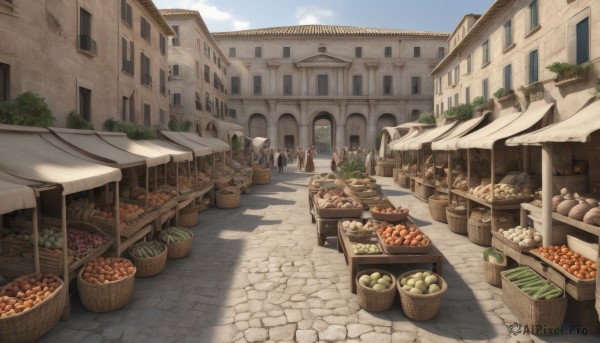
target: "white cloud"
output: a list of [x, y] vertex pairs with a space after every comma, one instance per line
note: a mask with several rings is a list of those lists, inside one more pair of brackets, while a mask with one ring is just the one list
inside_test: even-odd
[[234, 20], [233, 23], [233, 29], [237, 31], [238, 30], [246, 30], [250, 28], [250, 22], [248, 21], [238, 20]]
[[238, 17], [231, 12], [221, 9], [215, 5], [211, 4], [210, 2], [215, 0], [181, 0], [177, 1], [168, 1], [168, 6], [162, 8], [180, 8], [196, 10], [200, 12], [200, 14], [209, 27], [213, 26], [218, 27], [217, 31], [224, 30], [244, 30], [250, 28], [250, 22]]
[[332, 17], [334, 12], [329, 9], [320, 7], [312, 5], [313, 6], [303, 6], [296, 8], [295, 12], [297, 21], [299, 25], [322, 24], [324, 20]]
[[213, 5], [210, 5], [207, 0], [199, 0], [192, 3], [190, 8], [199, 11], [204, 20], [208, 20], [223, 21], [227, 20], [231, 20], [233, 16], [230, 12], [223, 11]]

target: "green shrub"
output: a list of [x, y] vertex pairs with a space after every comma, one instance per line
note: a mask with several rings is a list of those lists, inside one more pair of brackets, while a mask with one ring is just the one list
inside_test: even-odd
[[55, 119], [44, 98], [35, 93], [29, 91], [19, 95], [13, 103], [7, 102], [0, 103], [0, 122], [7, 124], [18, 125], [44, 127], [49, 127], [54, 123]]
[[129, 139], [135, 140], [139, 140], [154, 139], [155, 137], [154, 133], [151, 128], [135, 124], [123, 122], [118, 121], [112, 118], [108, 118], [104, 123], [104, 130], [112, 132], [122, 132], [126, 134]]
[[500, 88], [493, 94], [495, 98], [499, 99], [514, 93], [514, 91], [513, 90], [509, 90], [502, 88]]
[[559, 81], [570, 78], [577, 77], [587, 77], [594, 68], [594, 65], [588, 63], [577, 65], [568, 63], [560, 62], [555, 62], [545, 68], [557, 74], [555, 81]]
[[172, 117], [169, 121], [168, 123], [168, 127], [170, 131], [181, 132], [188, 132], [192, 126], [191, 122], [187, 120], [183, 122], [183, 123], [178, 120], [177, 119]]
[[88, 121], [81, 117], [80, 114], [75, 111], [71, 111], [68, 115], [67, 120], [67, 127], [73, 129], [79, 129], [92, 130], [94, 129], [92, 124]]
[[486, 102], [482, 96], [478, 96], [474, 98], [473, 99], [471, 103], [474, 107], [477, 106], [485, 105]]
[[362, 160], [358, 158], [351, 158], [349, 161], [340, 165], [338, 175], [342, 179], [347, 179], [355, 177], [358, 178], [364, 176], [364, 172], [367, 170]]
[[445, 114], [446, 117], [456, 119], [461, 121], [465, 121], [470, 119], [473, 117], [474, 107], [472, 104], [461, 104], [459, 105], [454, 107], [448, 110]]
[[518, 89], [526, 96], [529, 96], [536, 93], [543, 92], [544, 88], [543, 83], [539, 82], [537, 82], [527, 86], [522, 86]]
[[422, 113], [421, 113], [418, 119], [419, 124], [420, 123], [429, 124], [435, 124], [436, 122], [435, 116], [433, 114], [426, 112]]

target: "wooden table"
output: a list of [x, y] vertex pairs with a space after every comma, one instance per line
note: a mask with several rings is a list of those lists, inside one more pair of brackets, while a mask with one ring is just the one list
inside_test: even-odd
[[355, 255], [351, 247], [351, 243], [346, 233], [342, 230], [338, 230], [338, 250], [344, 253], [346, 261], [350, 268], [350, 286], [352, 293], [356, 293], [356, 285], [355, 281], [359, 265], [395, 264], [425, 264], [432, 263], [435, 273], [442, 275], [443, 256], [441, 252], [432, 244], [428, 253], [424, 254], [384, 254], [386, 253], [371, 255]]

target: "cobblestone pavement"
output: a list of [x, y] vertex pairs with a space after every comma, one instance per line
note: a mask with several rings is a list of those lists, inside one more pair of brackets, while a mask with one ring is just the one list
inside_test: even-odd
[[[450, 232], [446, 225], [429, 219], [428, 206], [393, 184], [391, 178], [377, 178], [394, 204], [410, 208], [412, 216], [446, 257], [443, 275], [449, 286], [438, 316], [428, 322], [413, 322], [404, 317], [397, 298], [393, 308], [384, 313], [370, 314], [359, 307], [356, 296], [349, 291], [349, 273], [343, 255], [337, 252], [335, 239], [329, 238], [324, 248], [316, 245], [316, 226], [309, 220], [307, 199], [307, 178], [311, 175], [296, 171], [295, 166], [288, 166], [283, 174], [274, 173], [271, 185], [255, 186], [250, 195], [243, 195], [240, 208], [229, 210], [211, 209], [200, 214], [200, 223], [193, 229], [195, 235], [191, 255], [185, 259], [168, 261], [167, 266], [161, 274], [151, 278], [137, 279], [131, 302], [123, 308], [109, 313], [96, 314], [83, 309], [74, 294], [71, 318], [61, 322], [40, 340], [44, 342], [259, 342], [267, 341], [288, 342], [436, 342], [466, 341], [491, 342], [522, 342], [541, 341], [535, 337], [509, 335], [506, 325], [516, 322], [516, 318], [505, 308], [501, 299], [501, 290], [487, 284], [482, 277], [482, 248], [470, 242], [467, 237]], [[590, 337], [561, 336], [543, 339], [556, 342], [592, 341]], [[317, 172], [326, 172], [329, 167], [329, 159], [316, 159]]]

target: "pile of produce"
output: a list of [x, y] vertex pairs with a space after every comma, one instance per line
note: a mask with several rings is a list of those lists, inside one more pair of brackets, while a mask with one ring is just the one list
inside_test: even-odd
[[150, 258], [158, 256], [165, 251], [165, 246], [158, 242], [139, 242], [132, 246], [131, 251], [130, 249], [132, 255], [139, 258]]
[[[54, 276], [50, 275], [36, 274], [36, 275], [18, 278], [3, 287], [0, 291], [0, 318], [4, 318], [16, 314], [29, 311], [38, 304], [42, 302], [47, 298], [61, 286], [57, 281]], [[28, 328], [22, 328], [25, 330]]]
[[[131, 203], [119, 202], [119, 214], [121, 222], [127, 224], [134, 222], [138, 220], [140, 216], [144, 215], [145, 211], [142, 207]], [[114, 216], [113, 210], [114, 206], [110, 205], [100, 206], [97, 205], [98, 212], [93, 216], [105, 220], [107, 224], [112, 225]]]
[[174, 227], [170, 227], [161, 231], [159, 235], [159, 239], [165, 244], [169, 244], [181, 242], [189, 240], [192, 236], [191, 231], [185, 228]]
[[489, 247], [484, 250], [484, 261], [490, 263], [499, 265], [503, 265], [504, 263], [504, 254], [498, 251], [492, 247]]
[[253, 175], [253, 171], [252, 168], [248, 167], [235, 172], [233, 176], [233, 182], [235, 186], [241, 187], [246, 185], [252, 182]]
[[376, 254], [381, 254], [383, 253], [380, 248], [379, 245], [375, 244], [371, 244], [355, 243], [357, 244], [352, 244], [352, 248], [355, 255]]
[[455, 189], [463, 191], [467, 191], [469, 188], [466, 175], [460, 174], [460, 175], [455, 178], [454, 177], [452, 188]]
[[359, 279], [359, 283], [363, 285], [376, 291], [384, 291], [388, 289], [392, 286], [392, 280], [390, 276], [386, 275], [382, 276], [380, 272], [375, 272], [370, 275], [362, 275]]
[[377, 230], [378, 234], [386, 245], [395, 246], [410, 246], [414, 247], [421, 246], [426, 246], [430, 243], [430, 239], [422, 233], [420, 229], [410, 225], [408, 226], [402, 224], [394, 225], [389, 223], [386, 227], [381, 227]]
[[239, 193], [239, 189], [234, 187], [225, 187], [227, 188], [222, 188], [218, 190], [218, 194], [223, 195], [228, 195], [237, 194]]
[[[97, 234], [86, 231], [74, 229], [69, 229], [67, 232], [67, 243], [68, 249], [73, 251], [74, 256], [76, 260], [80, 259], [87, 256], [97, 249], [109, 243], [108, 238], [102, 235]], [[40, 236], [40, 244], [42, 241], [42, 236]], [[59, 241], [54, 241], [57, 243]]]
[[372, 232], [379, 232], [377, 231], [381, 228], [385, 228], [387, 226], [391, 224], [385, 221], [368, 220], [364, 226], [363, 227], [364, 230], [368, 230]]
[[362, 208], [362, 205], [358, 201], [344, 193], [343, 189], [331, 189], [331, 190], [324, 192], [319, 191], [316, 198], [317, 202], [317, 207], [322, 208]]
[[502, 272], [502, 273], [507, 279], [509, 281], [534, 299], [539, 300], [543, 299], [548, 300], [554, 299], [562, 296], [563, 290], [552, 283], [548, 282], [530, 268], [526, 266], [522, 266]]
[[80, 198], [69, 203], [67, 207], [67, 219], [84, 222], [89, 220], [90, 217], [96, 215], [98, 211], [95, 207], [95, 205], [93, 202], [89, 202], [87, 198]]
[[385, 208], [380, 208], [376, 206], [372, 208], [371, 207], [371, 211], [376, 213], [387, 214], [408, 214], [409, 210], [406, 208], [402, 208], [400, 207], [396, 208], [390, 207], [392, 206]]
[[314, 176], [309, 179], [309, 187], [312, 192], [326, 192], [332, 189], [339, 189], [343, 188], [343, 185], [334, 181], [338, 178], [335, 174], [332, 173], [328, 174], [323, 174]]
[[[497, 200], [501, 200], [521, 198], [525, 196], [523, 192], [519, 187], [507, 184], [495, 184], [493, 192], [493, 198]], [[478, 186], [469, 190], [469, 193], [484, 200], [488, 202], [492, 201], [492, 190], [491, 184], [484, 186]]]
[[416, 295], [429, 294], [433, 294], [438, 292], [442, 289], [438, 283], [438, 278], [430, 272], [418, 272], [400, 280], [401, 287], [403, 290]]
[[542, 242], [542, 235], [533, 228], [517, 226], [507, 230], [499, 229], [498, 233], [507, 239], [511, 241], [521, 247], [533, 247], [537, 245]]
[[561, 246], [554, 246], [540, 247], [534, 250], [541, 256], [551, 261], [563, 270], [581, 280], [586, 279], [596, 279], [597, 263], [586, 258], [568, 248], [565, 244]]
[[362, 222], [359, 221], [354, 220], [350, 221], [343, 221], [342, 223], [342, 227], [344, 231], [350, 234], [361, 234], [368, 235], [373, 234], [373, 232], [372, 227], [369, 227], [365, 225], [364, 226]]
[[408, 174], [409, 170], [409, 165], [406, 163], [402, 164], [402, 165], [400, 169], [400, 172], [404, 174]]
[[122, 280], [135, 273], [135, 268], [129, 260], [121, 258], [109, 258], [99, 257], [86, 263], [82, 277], [85, 282], [97, 284], [103, 284]]
[[173, 197], [172, 195], [162, 192], [150, 192], [148, 195], [148, 205], [151, 207], [160, 207], [171, 200]]
[[594, 198], [588, 198], [580, 196], [578, 193], [571, 194], [566, 188], [561, 189], [561, 194], [557, 195], [552, 198], [552, 207], [553, 211], [573, 219], [581, 221], [588, 224], [600, 226], [600, 213], [599, 200]]

